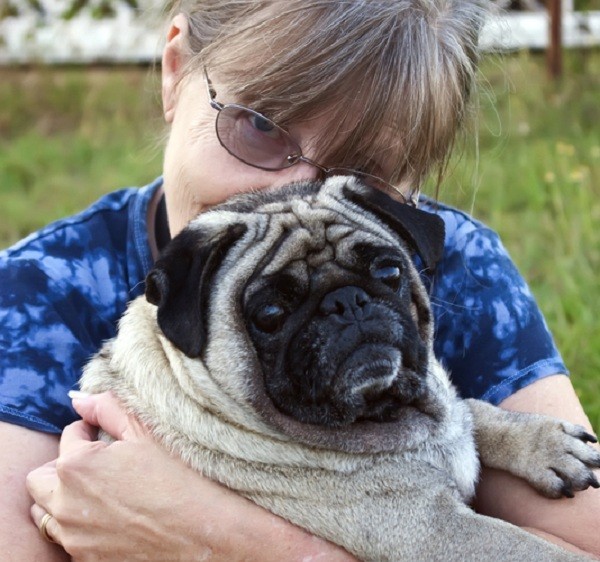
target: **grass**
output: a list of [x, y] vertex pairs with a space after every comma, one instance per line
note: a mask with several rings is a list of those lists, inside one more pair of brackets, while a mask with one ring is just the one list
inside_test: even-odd
[[55, 70], [46, 69], [14, 70], [0, 69], [0, 214], [0, 242], [3, 246], [52, 220], [83, 208], [103, 193], [122, 186], [143, 184], [159, 174], [161, 162], [160, 150], [156, 141], [162, 126], [154, 79], [147, 70], [132, 68], [115, 70], [99, 69], [84, 71], [76, 68]]
[[[564, 79], [556, 84], [547, 79], [543, 56], [525, 52], [484, 61], [477, 141], [468, 138], [441, 190], [441, 198], [469, 211], [498, 230], [536, 296], [571, 371], [575, 387], [595, 427], [600, 430], [600, 282], [600, 143], [597, 125], [600, 121], [600, 51], [572, 51], [566, 55]], [[13, 70], [0, 69], [0, 245], [5, 246], [51, 220], [79, 210], [105, 192], [126, 185], [143, 185], [161, 172], [160, 138], [163, 128], [157, 96], [157, 79], [144, 69], [132, 68], [83, 70], [77, 68]]]

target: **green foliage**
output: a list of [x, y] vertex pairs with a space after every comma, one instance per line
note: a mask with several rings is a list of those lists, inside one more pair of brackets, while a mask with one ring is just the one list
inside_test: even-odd
[[[109, 17], [113, 17], [119, 4], [125, 5], [132, 9], [137, 10], [139, 7], [138, 0], [63, 0], [65, 7], [60, 16], [65, 19], [71, 19], [84, 11], [88, 11], [94, 18], [99, 19]], [[49, 11], [43, 0], [0, 0], [0, 20], [9, 17], [13, 17], [29, 13], [37, 14], [40, 18], [45, 18]]]
[[155, 76], [137, 68], [113, 70], [50, 69], [10, 70], [0, 68], [0, 203], [0, 245], [4, 246], [53, 219], [79, 210], [104, 193], [117, 187], [148, 181], [160, 173], [161, 157], [158, 139], [162, 124], [157, 96], [159, 92]]
[[574, 0], [574, 10], [577, 11], [600, 10], [600, 0]]
[[[442, 187], [441, 198], [469, 211], [498, 230], [537, 298], [572, 374], [573, 382], [595, 427], [600, 430], [600, 282], [600, 142], [598, 134], [600, 119], [600, 51], [568, 51], [563, 82], [554, 83], [547, 79], [544, 56], [525, 53], [484, 60], [483, 75], [486, 81], [480, 101], [478, 146], [470, 136]], [[160, 136], [163, 130], [156, 77], [141, 69], [87, 70], [78, 68], [10, 70], [0, 68], [0, 246], [5, 246], [50, 221], [83, 208], [103, 193], [127, 185], [143, 185], [161, 172]]]

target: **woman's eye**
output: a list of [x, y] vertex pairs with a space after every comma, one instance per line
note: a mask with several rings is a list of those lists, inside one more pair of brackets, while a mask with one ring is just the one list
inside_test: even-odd
[[264, 117], [260, 115], [251, 115], [250, 119], [252, 126], [259, 131], [265, 133], [269, 133], [275, 130], [275, 125], [270, 121]]
[[253, 315], [253, 323], [260, 331], [271, 334], [277, 332], [283, 327], [287, 314], [285, 310], [282, 306], [275, 304], [271, 304], [262, 307]]

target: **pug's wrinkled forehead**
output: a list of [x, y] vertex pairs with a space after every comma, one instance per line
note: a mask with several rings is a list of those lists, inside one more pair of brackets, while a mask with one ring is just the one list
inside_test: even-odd
[[265, 258], [262, 273], [266, 275], [275, 274], [285, 269], [289, 271], [300, 270], [307, 272], [330, 264], [350, 265], [354, 248], [359, 244], [369, 244], [375, 247], [386, 245], [393, 247], [397, 245], [397, 240], [383, 229], [375, 230], [364, 223], [360, 223], [351, 216], [341, 214], [339, 209], [324, 208], [315, 202], [312, 206], [304, 200], [295, 203], [285, 212], [276, 212], [276, 219], [285, 222], [276, 248], [272, 254]]
[[[351, 248], [356, 229], [361, 229], [361, 242], [372, 240], [375, 245], [383, 243], [397, 245], [400, 240], [410, 252], [418, 254], [426, 268], [433, 269], [442, 256], [444, 244], [444, 223], [438, 216], [403, 204], [383, 193], [362, 184], [352, 176], [335, 176], [323, 182], [311, 181], [297, 182], [286, 186], [238, 196], [214, 209], [218, 213], [231, 213], [231, 220], [235, 221], [236, 214], [245, 224], [252, 223], [255, 230], [253, 237], [256, 242], [266, 236], [280, 238], [277, 248], [267, 256], [270, 261], [265, 273], [278, 271], [298, 259], [304, 259], [315, 267], [333, 257], [342, 258], [344, 249]], [[365, 214], [375, 217], [375, 221], [364, 221]], [[333, 256], [334, 248], [337, 248], [337, 255]]]

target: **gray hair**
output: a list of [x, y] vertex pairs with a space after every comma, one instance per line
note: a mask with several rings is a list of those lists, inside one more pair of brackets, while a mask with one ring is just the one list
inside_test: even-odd
[[189, 46], [192, 56], [189, 69], [193, 71], [204, 65], [226, 79], [229, 92], [237, 102], [246, 104], [283, 125], [325, 115], [327, 125], [316, 140], [319, 161], [327, 165], [359, 168], [378, 174], [371, 166], [383, 158], [392, 164], [392, 183], [418, 190], [425, 177], [435, 168], [441, 173], [446, 167], [457, 133], [467, 116], [474, 87], [478, 60], [478, 36], [485, 17], [485, 0], [180, 0], [173, 6], [173, 13], [185, 13], [190, 25]]

